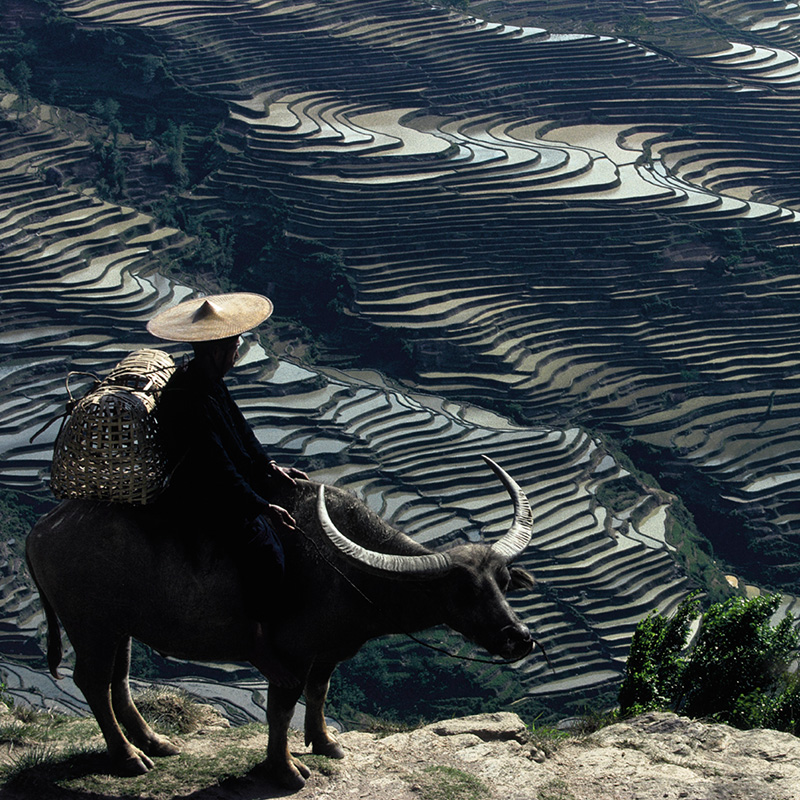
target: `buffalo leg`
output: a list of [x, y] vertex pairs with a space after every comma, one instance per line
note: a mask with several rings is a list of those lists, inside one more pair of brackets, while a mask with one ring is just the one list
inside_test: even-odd
[[126, 738], [114, 714], [111, 699], [111, 688], [115, 659], [119, 641], [112, 641], [103, 635], [91, 636], [84, 633], [69, 635], [76, 653], [76, 663], [73, 677], [76, 684], [83, 694], [95, 717], [105, 740], [109, 755], [118, 770], [123, 774], [132, 775], [144, 774], [155, 765], [145, 753], [133, 746]]
[[112, 707], [117, 720], [122, 724], [133, 743], [149, 756], [169, 756], [176, 755], [181, 751], [167, 739], [154, 732], [140, 714], [131, 697], [129, 682], [131, 643], [129, 636], [118, 647], [111, 683]]
[[268, 689], [267, 718], [269, 729], [267, 764], [274, 779], [287, 789], [297, 790], [303, 787], [310, 773], [307, 767], [290, 753], [288, 745], [288, 732], [294, 709], [302, 691], [302, 686], [292, 687], [279, 687], [272, 684]]
[[331, 675], [336, 665], [332, 663], [314, 663], [307, 679], [305, 691], [306, 702], [305, 725], [305, 739], [306, 745], [311, 745], [313, 754], [323, 755], [332, 758], [344, 758], [344, 752], [341, 746], [332, 735], [327, 726], [324, 713], [324, 708]]

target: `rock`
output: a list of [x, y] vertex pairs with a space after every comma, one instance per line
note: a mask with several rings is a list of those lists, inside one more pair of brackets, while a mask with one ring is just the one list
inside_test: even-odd
[[479, 780], [492, 800], [531, 800], [540, 796], [565, 800], [800, 800], [800, 738], [768, 730], [740, 731], [725, 725], [704, 723], [670, 714], [648, 714], [606, 727], [591, 735], [569, 737], [546, 753], [532, 742], [524, 744], [526, 727], [515, 713], [480, 715], [436, 723], [382, 739], [372, 734], [346, 732], [339, 737], [346, 750], [345, 770], [329, 779], [315, 774], [298, 797], [319, 797], [315, 792], [332, 792], [335, 797], [368, 797], [372, 800], [419, 800], [419, 786], [431, 780], [431, 770], [441, 782], [465, 773]]
[[588, 737], [589, 744], [629, 757], [635, 754], [645, 763], [644, 768], [655, 774], [661, 773], [657, 779], [667, 791], [669, 780], [682, 780], [687, 798], [703, 786], [697, 797], [744, 798], [759, 800], [800, 799], [800, 739], [790, 734], [764, 729], [743, 731], [721, 724], [704, 723], [667, 713], [650, 713], [625, 722], [609, 726]]
[[539, 748], [534, 746], [530, 752], [530, 758], [534, 761], [538, 763], [543, 763], [547, 760], [547, 756], [545, 752]]
[[452, 736], [466, 734], [472, 734], [484, 741], [518, 739], [526, 733], [526, 726], [518, 715], [510, 712], [495, 712], [439, 722], [430, 725], [426, 728], [441, 736]]

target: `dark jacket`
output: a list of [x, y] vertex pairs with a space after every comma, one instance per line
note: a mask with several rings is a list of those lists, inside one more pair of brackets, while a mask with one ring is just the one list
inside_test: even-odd
[[157, 413], [162, 440], [172, 472], [169, 484], [162, 499], [177, 510], [188, 515], [197, 514], [214, 522], [224, 519], [228, 525], [245, 526], [266, 511], [271, 490], [270, 475], [273, 471], [269, 457], [231, 396], [222, 379], [210, 380], [193, 360], [186, 365], [177, 369], [162, 392]]

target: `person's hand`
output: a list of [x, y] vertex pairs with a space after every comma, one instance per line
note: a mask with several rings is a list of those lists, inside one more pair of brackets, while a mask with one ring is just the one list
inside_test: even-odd
[[309, 480], [306, 473], [293, 467], [282, 467], [272, 460], [270, 466], [271, 471], [269, 476], [278, 478], [280, 480], [288, 481], [291, 485], [295, 485], [297, 479]]
[[275, 523], [289, 530], [296, 530], [297, 528], [296, 522], [294, 518], [286, 509], [279, 505], [269, 504], [266, 513], [269, 514], [271, 520]]

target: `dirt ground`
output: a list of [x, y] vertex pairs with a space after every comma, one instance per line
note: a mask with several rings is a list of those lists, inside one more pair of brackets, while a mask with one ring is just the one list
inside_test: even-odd
[[276, 787], [260, 767], [240, 770], [239, 776], [225, 778], [216, 773], [203, 774], [203, 766], [231, 752], [256, 764], [266, 752], [267, 734], [263, 726], [241, 731], [212, 725], [182, 739], [182, 756], [161, 759], [149, 774], [132, 780], [99, 775], [108, 765], [99, 740], [97, 752], [72, 764], [72, 770], [83, 774], [83, 780], [36, 785], [36, 794], [30, 794], [37, 767], [29, 769], [28, 782], [11, 783], [0, 789], [2, 800], [69, 798], [76, 800], [128, 800], [132, 798], [211, 800], [256, 800], [292, 796], [302, 800], [577, 800], [800, 800], [800, 739], [774, 730], [739, 731], [724, 725], [703, 723], [668, 714], [649, 714], [584, 735], [555, 740], [527, 730], [517, 714], [496, 713], [440, 722], [415, 730], [382, 737], [372, 733], [346, 732], [339, 737], [347, 756], [336, 761], [308, 755], [300, 733], [292, 733], [291, 748], [312, 770], [306, 787], [294, 793]]

